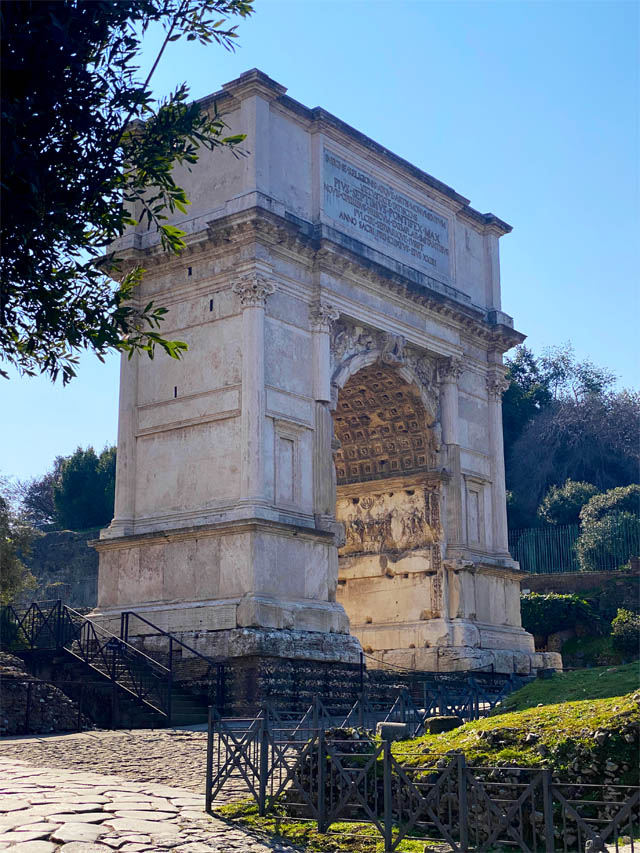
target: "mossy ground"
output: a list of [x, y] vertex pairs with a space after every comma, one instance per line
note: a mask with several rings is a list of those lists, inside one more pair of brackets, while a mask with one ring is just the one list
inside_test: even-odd
[[625, 665], [587, 669], [563, 673], [556, 673], [549, 679], [537, 679], [509, 696], [504, 701], [494, 712], [495, 716], [506, 712], [521, 711], [530, 708], [586, 699], [603, 699], [632, 693], [640, 688], [640, 662], [635, 662]]
[[[381, 853], [384, 848], [380, 835], [369, 823], [334, 823], [328, 832], [319, 834], [313, 822], [297, 822], [289, 820], [284, 815], [270, 815], [266, 817], [259, 817], [257, 807], [253, 801], [223, 806], [217, 813], [224, 818], [235, 821], [263, 836], [267, 835], [272, 839], [277, 838], [299, 846], [305, 850], [321, 853]], [[421, 853], [432, 848], [426, 840], [408, 840], [400, 843], [398, 848], [399, 853]], [[442, 845], [434, 842], [433, 847], [434, 852], [441, 849]]]
[[[637, 730], [640, 720], [639, 702], [630, 695], [611, 698], [566, 702], [497, 715], [467, 724], [449, 733], [428, 736], [394, 744], [392, 753], [413, 765], [432, 766], [443, 754], [453, 750], [464, 753], [468, 765], [493, 766], [550, 767], [564, 779], [571, 780], [575, 777], [574, 761], [581, 767], [606, 763], [609, 759], [630, 768], [619, 772], [618, 784], [640, 784], [637, 737], [631, 744], [625, 740], [625, 733], [631, 726]], [[593, 738], [597, 732], [604, 736], [601, 744]]]

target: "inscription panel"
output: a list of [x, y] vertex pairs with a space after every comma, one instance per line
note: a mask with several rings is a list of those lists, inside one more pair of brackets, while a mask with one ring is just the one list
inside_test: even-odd
[[323, 180], [324, 214], [332, 220], [336, 229], [343, 231], [410, 266], [421, 269], [431, 276], [448, 277], [450, 273], [449, 227], [446, 218], [422, 204], [417, 202], [330, 151], [323, 149]]

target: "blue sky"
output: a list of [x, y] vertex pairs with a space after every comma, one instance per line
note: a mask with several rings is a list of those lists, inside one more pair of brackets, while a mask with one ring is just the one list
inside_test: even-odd
[[[634, 2], [482, 2], [426, 2], [422, 0], [256, 0], [256, 15], [239, 25], [240, 46], [234, 55], [219, 48], [176, 43], [169, 46], [153, 80], [158, 95], [187, 80], [194, 98], [206, 95], [249, 68], [256, 66], [287, 87], [289, 95], [309, 106], [321, 106], [457, 190], [479, 210], [490, 211], [512, 224], [515, 231], [501, 240], [503, 306], [536, 352], [571, 339], [579, 356], [611, 369], [619, 378], [618, 387], [638, 387], [638, 231], [639, 5]], [[41, 378], [1, 380], [0, 473], [23, 478], [43, 474], [56, 456], [90, 444], [98, 448], [117, 439], [118, 357], [102, 365], [93, 357], [84, 356], [78, 378], [64, 389]], [[150, 65], [157, 49], [160, 34], [151, 33], [142, 62]]]

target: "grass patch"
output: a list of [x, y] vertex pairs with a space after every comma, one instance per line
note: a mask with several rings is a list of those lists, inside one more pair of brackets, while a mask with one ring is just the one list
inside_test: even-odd
[[493, 712], [493, 716], [515, 711], [520, 711], [540, 705], [546, 705], [590, 699], [602, 699], [622, 696], [640, 689], [640, 663], [635, 663], [611, 667], [602, 667], [555, 674], [549, 679], [537, 679], [519, 690], [509, 695], [497, 709]]
[[[369, 823], [338, 822], [333, 824], [326, 833], [320, 833], [312, 821], [292, 821], [284, 814], [270, 814], [264, 817], [259, 816], [256, 804], [252, 801], [247, 801], [224, 806], [215, 811], [217, 815], [237, 823], [261, 836], [267, 835], [270, 840], [279, 839], [301, 846], [306, 850], [322, 853], [383, 853], [384, 845], [381, 837], [377, 830]], [[399, 853], [422, 853], [432, 847], [427, 839], [401, 841], [398, 849]], [[442, 848], [442, 843], [433, 841], [434, 852]]]
[[640, 784], [640, 773], [638, 767], [638, 727], [640, 723], [639, 701], [629, 694], [610, 698], [565, 702], [500, 714], [467, 724], [451, 732], [395, 743], [392, 748], [393, 753], [413, 766], [432, 767], [443, 754], [451, 751], [464, 752], [468, 765], [497, 766], [548, 767], [556, 771], [562, 779], [573, 780], [585, 773], [589, 781], [600, 782], [604, 777], [599, 771], [589, 774], [589, 768], [604, 768], [608, 759], [617, 762], [616, 780], [617, 784]]

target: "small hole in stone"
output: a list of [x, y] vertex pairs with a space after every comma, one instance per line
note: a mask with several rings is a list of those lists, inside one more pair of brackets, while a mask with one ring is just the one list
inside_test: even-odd
[[408, 579], [409, 575], [408, 573], [403, 573], [403, 578]]
[[192, 276], [192, 268], [190, 265], [187, 270], [187, 274], [188, 276]]
[[174, 398], [177, 398], [177, 386], [174, 386]]
[[213, 310], [213, 299], [210, 299], [209, 304], [209, 311], [212, 312]]
[[415, 493], [413, 489], [408, 489], [404, 491], [406, 492], [406, 494], [411, 496], [412, 495]]
[[352, 503], [355, 505], [359, 504], [360, 499], [357, 497], [353, 498], [352, 499]]

